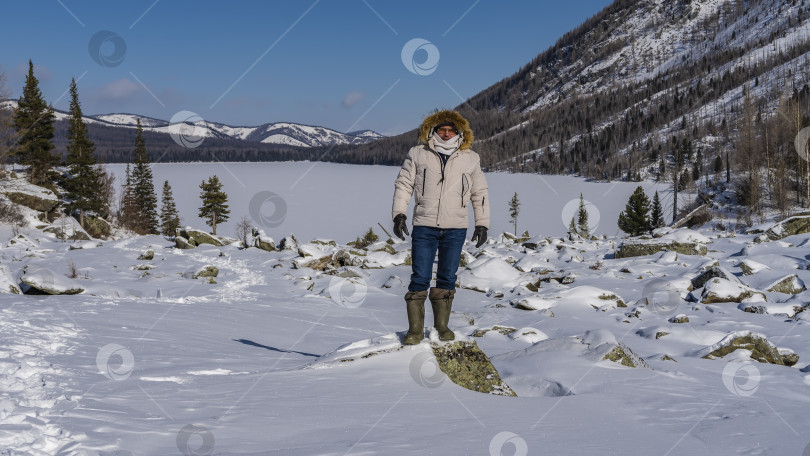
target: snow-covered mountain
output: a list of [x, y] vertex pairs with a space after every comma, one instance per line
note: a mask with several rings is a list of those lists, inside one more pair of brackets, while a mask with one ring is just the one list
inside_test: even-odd
[[[352, 144], [362, 144], [374, 141], [384, 136], [370, 130], [366, 130], [344, 133], [324, 127], [312, 126], [286, 122], [268, 123], [253, 127], [235, 126], [201, 120], [193, 123], [189, 121], [185, 123], [194, 136], [271, 144], [308, 148]], [[112, 127], [135, 128], [137, 120], [140, 119], [143, 130], [167, 134], [175, 133], [180, 127], [165, 120], [125, 113], [114, 113], [101, 115], [83, 116], [86, 123]], [[1, 102], [0, 107], [10, 109], [16, 106], [15, 100]], [[65, 120], [68, 116], [67, 112], [55, 110], [57, 121]]]

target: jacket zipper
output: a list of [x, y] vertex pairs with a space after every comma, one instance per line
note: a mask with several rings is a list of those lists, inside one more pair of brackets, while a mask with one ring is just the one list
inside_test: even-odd
[[427, 168], [423, 169], [423, 180], [422, 191], [422, 195], [420, 196], [424, 197], [425, 192], [426, 180], [426, 169]]

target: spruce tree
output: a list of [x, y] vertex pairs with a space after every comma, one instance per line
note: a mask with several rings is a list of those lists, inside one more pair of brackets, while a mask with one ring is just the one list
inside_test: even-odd
[[589, 237], [590, 235], [588, 220], [588, 214], [585, 205], [583, 196], [581, 193], [580, 198], [579, 207], [577, 217], [577, 234], [584, 237]]
[[160, 224], [161, 234], [165, 236], [174, 236], [176, 232], [176, 229], [180, 227], [180, 219], [173, 196], [171, 187], [166, 179], [163, 184], [162, 199], [162, 205], [160, 217]]
[[138, 221], [138, 213], [139, 209], [135, 198], [130, 164], [127, 164], [125, 182], [123, 185], [121, 192], [121, 197], [119, 205], [119, 224], [125, 228], [132, 230], [136, 230]]
[[109, 209], [103, 197], [101, 171], [96, 168], [95, 146], [88, 136], [87, 127], [83, 121], [75, 80], [71, 80], [70, 88], [71, 99], [70, 106], [70, 117], [68, 121], [68, 138], [66, 164], [68, 168], [68, 174], [63, 185], [67, 191], [67, 199], [71, 201], [66, 205], [70, 212], [79, 211], [80, 216], [79, 221], [83, 228], [85, 211], [93, 211], [105, 217]]
[[18, 143], [12, 153], [18, 158], [20, 163], [30, 168], [29, 181], [37, 186], [50, 183], [50, 176], [51, 168], [59, 162], [59, 158], [51, 152], [55, 147], [53, 143], [55, 114], [52, 107], [47, 105], [38, 86], [38, 81], [33, 72], [33, 64], [29, 59], [29, 69], [22, 95], [14, 112], [14, 126], [18, 136]]
[[624, 212], [619, 215], [618, 226], [621, 230], [632, 236], [637, 236], [645, 233], [649, 231], [650, 223], [649, 217], [650, 207], [650, 202], [644, 191], [640, 185], [630, 197]]
[[663, 209], [661, 205], [658, 192], [656, 191], [653, 199], [651, 212], [650, 219], [650, 232], [655, 229], [665, 226], [665, 223]]
[[514, 233], [517, 237], [517, 219], [519, 214], [519, 210], [520, 204], [517, 193], [515, 192], [513, 197], [509, 203], [509, 211], [510, 217], [514, 226]]
[[134, 231], [144, 234], [158, 234], [157, 197], [154, 188], [152, 170], [151, 172], [150, 164], [142, 134], [143, 130], [139, 118], [137, 121], [133, 168], [132, 175], [132, 187], [134, 199], [138, 208], [137, 221]]
[[209, 178], [208, 182], [203, 181], [200, 186], [202, 191], [200, 195], [202, 201], [202, 205], [199, 209], [198, 217], [206, 219], [206, 224], [212, 227], [212, 232], [215, 236], [217, 224], [222, 223], [228, 220], [230, 211], [227, 204], [227, 194], [222, 191], [222, 185], [216, 175]]

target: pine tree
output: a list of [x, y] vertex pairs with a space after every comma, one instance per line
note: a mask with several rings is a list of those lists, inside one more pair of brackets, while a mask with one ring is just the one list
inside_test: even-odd
[[139, 210], [134, 193], [134, 189], [131, 171], [130, 164], [127, 164], [125, 181], [121, 190], [121, 197], [119, 205], [119, 213], [118, 217], [120, 225], [131, 230], [136, 230], [138, 222]]
[[206, 224], [212, 227], [212, 232], [215, 236], [217, 224], [222, 223], [228, 220], [230, 211], [227, 204], [227, 194], [222, 191], [222, 185], [217, 176], [215, 175], [209, 178], [208, 182], [203, 181], [200, 186], [202, 191], [200, 195], [202, 201], [202, 205], [199, 209], [198, 216], [206, 219]]
[[166, 180], [163, 185], [162, 198], [162, 205], [160, 217], [160, 224], [161, 234], [165, 236], [172, 236], [176, 233], [176, 229], [180, 227], [180, 220], [169, 182]]
[[578, 232], [576, 222], [576, 217], [574, 216], [573, 215], [570, 221], [568, 229], [569, 233], [578, 235]]
[[632, 236], [637, 236], [645, 233], [649, 231], [650, 223], [649, 217], [650, 207], [650, 202], [644, 191], [640, 185], [630, 197], [624, 212], [619, 215], [618, 226], [621, 230]]
[[650, 232], [655, 229], [665, 226], [665, 223], [663, 209], [661, 205], [658, 192], [656, 191], [653, 199], [651, 212], [650, 219]]
[[70, 106], [70, 115], [68, 129], [68, 138], [66, 164], [68, 168], [68, 174], [65, 180], [64, 185], [67, 191], [67, 198], [71, 202], [66, 206], [70, 212], [78, 210], [80, 214], [79, 222], [83, 228], [85, 211], [93, 211], [103, 216], [107, 215], [109, 209], [103, 197], [102, 186], [102, 171], [96, 168], [95, 147], [93, 143], [89, 138], [87, 128], [83, 121], [75, 80], [71, 80], [70, 88], [71, 99]]
[[22, 95], [14, 112], [14, 124], [18, 137], [18, 144], [13, 151], [13, 155], [18, 158], [20, 163], [30, 167], [29, 181], [37, 186], [50, 183], [50, 169], [59, 162], [59, 158], [51, 152], [55, 147], [53, 143], [55, 114], [52, 107], [47, 105], [38, 86], [38, 81], [33, 72], [33, 64], [29, 59], [29, 69]]
[[520, 204], [517, 193], [515, 192], [513, 197], [509, 203], [509, 211], [510, 217], [514, 226], [514, 233], [517, 237], [517, 219], [519, 214], [519, 210]]
[[579, 207], [577, 217], [577, 234], [583, 237], [590, 237], [589, 225], [588, 222], [588, 214], [585, 205], [584, 199], [581, 193], [580, 198]]
[[138, 220], [135, 227], [135, 231], [144, 234], [158, 234], [157, 197], [155, 193], [151, 168], [142, 134], [143, 130], [139, 118], [137, 122], [134, 156], [134, 165], [132, 173], [132, 186], [135, 202], [138, 208]]

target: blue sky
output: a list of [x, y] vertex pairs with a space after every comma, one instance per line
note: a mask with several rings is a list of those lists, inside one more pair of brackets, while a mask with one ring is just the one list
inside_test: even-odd
[[566, 33], [609, 4], [610, 0], [578, 0], [574, 2], [469, 0], [453, 2], [358, 0], [241, 1], [227, 2], [175, 0], [126, 1], [29, 0], [3, 2], [3, 26], [0, 30], [0, 64], [14, 99], [20, 95], [29, 58], [33, 60], [44, 96], [58, 109], [67, 109], [70, 77], [76, 77], [84, 114], [133, 113], [169, 120], [178, 111], [193, 111], [208, 121], [247, 126], [284, 121], [323, 126], [340, 131], [371, 129], [390, 136], [416, 127], [431, 109], [452, 107], [516, 71]]

